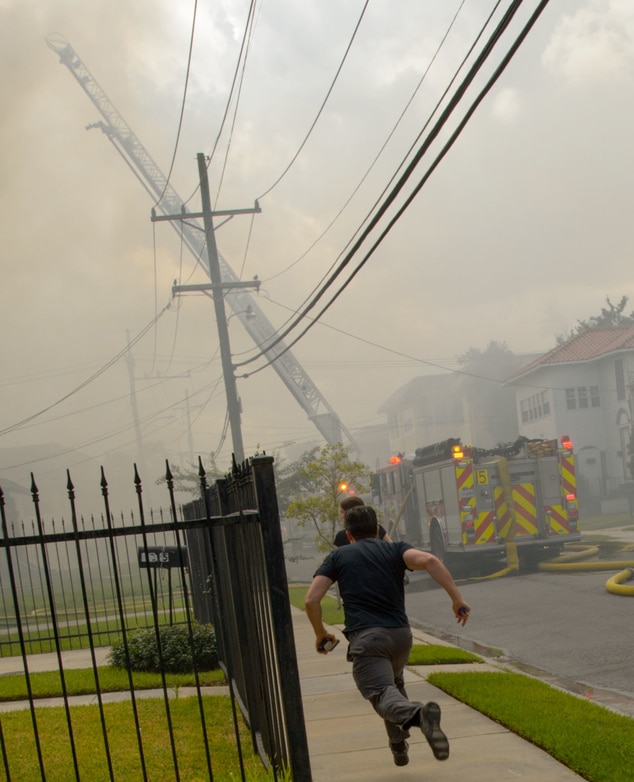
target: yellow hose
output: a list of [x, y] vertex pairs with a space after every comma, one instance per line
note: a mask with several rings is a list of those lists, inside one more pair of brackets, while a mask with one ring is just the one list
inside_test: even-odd
[[[619, 595], [634, 596], [634, 586], [624, 586], [623, 582], [633, 578], [634, 561], [604, 561], [584, 562], [576, 561], [598, 554], [600, 549], [596, 546], [589, 546], [581, 544], [573, 544], [568, 547], [571, 551], [560, 556], [557, 560], [539, 563], [538, 569], [542, 571], [557, 572], [572, 572], [612, 570], [616, 569], [620, 571], [609, 578], [605, 585], [608, 592]], [[632, 545], [622, 547], [623, 552], [632, 550]]]
[[634, 585], [624, 586], [623, 582], [632, 579], [634, 576], [634, 571], [631, 566], [629, 566], [609, 578], [605, 585], [608, 592], [618, 595], [629, 596], [634, 596]]
[[592, 571], [613, 570], [617, 568], [630, 567], [634, 567], [634, 562], [616, 561], [577, 562], [558, 563], [554, 562], [549, 562], [539, 563], [538, 569], [544, 571], [557, 571], [568, 572], [575, 571], [579, 572], [586, 571]]
[[468, 581], [480, 581], [489, 580], [506, 576], [519, 571], [519, 558], [517, 550], [517, 544], [511, 543], [505, 544], [506, 556], [508, 566], [501, 570], [487, 576], [469, 578]]

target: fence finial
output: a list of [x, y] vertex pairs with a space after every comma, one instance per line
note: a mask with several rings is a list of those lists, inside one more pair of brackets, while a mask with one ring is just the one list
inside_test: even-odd
[[134, 463], [134, 481], [137, 494], [141, 494], [142, 490], [142, 482], [138, 472], [137, 465], [138, 464]]
[[34, 503], [38, 503], [39, 490], [35, 482], [34, 476], [33, 472], [30, 473], [31, 479], [31, 489], [30, 489]]
[[100, 483], [103, 497], [107, 496], [108, 488], [108, 483], [105, 474], [104, 468], [102, 465], [100, 469], [101, 473], [101, 478]]
[[67, 468], [67, 486], [66, 486], [68, 493], [68, 495], [71, 500], [75, 498], [74, 487], [74, 485], [71, 478], [70, 472]]

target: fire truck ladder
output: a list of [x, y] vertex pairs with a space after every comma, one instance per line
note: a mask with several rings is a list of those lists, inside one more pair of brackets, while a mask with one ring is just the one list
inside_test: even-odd
[[[273, 368], [324, 438], [330, 445], [346, 440], [353, 451], [359, 451], [355, 440], [292, 353], [282, 341], [267, 349], [267, 343], [272, 343], [277, 335], [276, 330], [248, 292], [237, 288], [228, 290], [225, 294], [226, 301], [258, 348], [264, 351]], [[59, 55], [60, 61], [67, 68], [105, 120], [89, 125], [87, 129], [99, 127], [109, 139], [155, 201], [159, 201], [158, 208], [165, 215], [186, 214], [183, 202], [147, 151], [119, 113], [68, 41], [58, 33], [46, 37], [47, 45]], [[209, 269], [203, 259], [205, 230], [202, 222], [196, 218], [190, 218], [181, 225], [171, 222], [172, 226], [179, 234], [202, 268], [209, 274]], [[218, 254], [223, 283], [238, 283], [239, 279], [224, 258]]]

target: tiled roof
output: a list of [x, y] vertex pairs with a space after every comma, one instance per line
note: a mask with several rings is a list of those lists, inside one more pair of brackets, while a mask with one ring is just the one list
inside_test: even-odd
[[600, 329], [589, 329], [575, 336], [538, 358], [509, 377], [506, 382], [511, 382], [545, 366], [569, 363], [591, 361], [618, 351], [629, 350], [634, 350], [634, 326]]

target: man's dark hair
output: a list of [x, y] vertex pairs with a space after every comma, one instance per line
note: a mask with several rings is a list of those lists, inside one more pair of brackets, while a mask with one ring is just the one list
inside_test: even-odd
[[371, 506], [359, 505], [348, 509], [345, 514], [345, 528], [356, 541], [365, 538], [377, 537], [378, 533], [378, 519], [375, 510]]
[[364, 506], [365, 504], [363, 499], [357, 495], [352, 495], [343, 498], [340, 502], [339, 506], [344, 512], [354, 507]]

